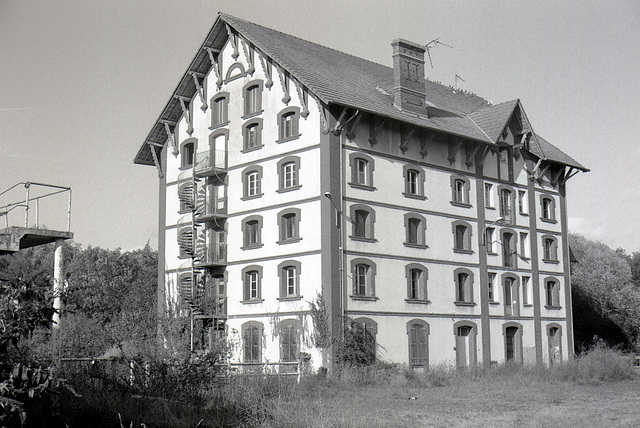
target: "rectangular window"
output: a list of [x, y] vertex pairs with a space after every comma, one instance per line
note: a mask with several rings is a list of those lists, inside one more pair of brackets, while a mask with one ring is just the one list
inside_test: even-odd
[[221, 97], [216, 99], [213, 103], [212, 108], [212, 126], [218, 126], [224, 124], [228, 122], [228, 99], [225, 97]]
[[470, 297], [467, 290], [468, 284], [467, 285], [468, 277], [468, 273], [458, 273], [457, 278], [457, 302], [465, 302], [469, 301]]
[[528, 214], [527, 203], [526, 191], [522, 190], [518, 190], [518, 201], [519, 213], [522, 214]]
[[245, 148], [248, 149], [255, 148], [259, 146], [258, 129], [259, 129], [257, 124], [253, 124], [245, 128], [245, 141], [246, 143]]
[[413, 244], [419, 244], [419, 236], [420, 220], [415, 218], [409, 218], [407, 222], [407, 242]]
[[296, 215], [295, 213], [290, 213], [282, 216], [282, 240], [284, 241], [294, 239], [297, 237], [296, 228], [297, 228]]
[[261, 352], [262, 333], [261, 329], [256, 326], [251, 326], [245, 329], [243, 337], [244, 341], [244, 362], [249, 363], [255, 363], [260, 362], [261, 358]]
[[368, 275], [369, 267], [365, 265], [357, 265], [355, 270], [354, 287], [354, 295], [359, 296], [367, 296], [367, 289]]
[[419, 186], [419, 173], [417, 170], [409, 169], [406, 173], [406, 193], [413, 195], [418, 195], [419, 193], [418, 184]]
[[245, 116], [253, 114], [258, 112], [261, 108], [261, 89], [259, 85], [255, 85], [250, 87], [246, 90], [245, 99]]
[[260, 299], [259, 280], [259, 275], [257, 271], [251, 271], [246, 273], [247, 277], [246, 279], [247, 283], [249, 292], [249, 299]]
[[488, 299], [490, 302], [494, 302], [495, 300], [494, 287], [496, 274], [494, 273], [489, 273], [488, 276]]
[[355, 176], [355, 180], [356, 184], [369, 185], [368, 178], [368, 162], [364, 159], [359, 158], [355, 160], [356, 173]]
[[485, 206], [488, 208], [494, 208], [495, 206], [493, 190], [493, 184], [489, 183], [485, 183]]
[[526, 232], [520, 232], [520, 256], [523, 258], [529, 258], [530, 256], [529, 240], [528, 233]]
[[245, 246], [249, 246], [256, 245], [260, 244], [260, 235], [259, 222], [256, 220], [250, 220], [245, 225]]
[[246, 180], [247, 186], [246, 192], [246, 196], [254, 196], [258, 195], [259, 191], [259, 175], [257, 171], [254, 171], [247, 174]]
[[411, 269], [410, 274], [410, 282], [409, 299], [420, 299], [420, 293], [419, 295], [421, 275], [423, 273], [418, 269]]
[[507, 221], [512, 221], [512, 204], [511, 200], [512, 196], [512, 191], [505, 189], [500, 190], [500, 215]]
[[298, 361], [299, 354], [299, 350], [297, 329], [294, 324], [288, 324], [281, 327], [280, 336], [281, 358], [281, 362], [293, 362]]
[[495, 236], [494, 238], [495, 233], [495, 229], [493, 228], [487, 228], [485, 232], [486, 246], [488, 254], [489, 253], [494, 253], [495, 255]]
[[297, 278], [296, 269], [293, 265], [288, 267], [284, 268], [284, 278], [286, 287], [286, 296], [297, 296]]
[[530, 278], [523, 275], [522, 280], [522, 287], [523, 305], [527, 305], [531, 304], [529, 296], [529, 292], [530, 284], [529, 285]]
[[514, 252], [512, 247], [513, 245], [513, 235], [510, 233], [504, 233], [502, 241], [503, 261], [503, 266], [508, 267], [515, 267], [514, 258]]
[[425, 325], [415, 323], [410, 326], [409, 333], [409, 364], [413, 367], [426, 367], [428, 359], [427, 334], [427, 330]]
[[466, 191], [465, 187], [466, 183], [462, 180], [456, 179], [454, 182], [454, 202], [462, 203], [466, 203]]
[[354, 236], [362, 238], [367, 238], [367, 225], [369, 214], [367, 211], [361, 210], [356, 210], [354, 213]]
[[290, 162], [283, 165], [283, 188], [289, 188], [293, 187], [297, 185], [297, 179], [296, 166], [294, 162]]

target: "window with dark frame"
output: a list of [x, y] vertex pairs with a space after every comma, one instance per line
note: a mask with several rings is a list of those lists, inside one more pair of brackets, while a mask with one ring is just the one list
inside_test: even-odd
[[245, 90], [245, 104], [244, 115], [247, 116], [258, 113], [262, 110], [262, 104], [261, 100], [262, 92], [260, 85], [256, 84], [249, 87]]
[[369, 288], [369, 276], [370, 266], [363, 264], [359, 264], [355, 266], [354, 287], [354, 296], [366, 296]]
[[280, 343], [280, 362], [294, 362], [298, 361], [299, 355], [299, 334], [297, 326], [295, 323], [286, 321], [281, 323], [279, 335]]
[[228, 122], [228, 97], [223, 95], [224, 96], [219, 96], [213, 99], [212, 103], [211, 122], [212, 127], [220, 126]]
[[181, 160], [181, 167], [185, 168], [193, 166], [195, 159], [195, 143], [192, 142], [184, 144], [182, 147]]
[[409, 326], [409, 365], [412, 367], [420, 367], [425, 368], [428, 363], [428, 332], [426, 323], [412, 322]]
[[257, 324], [252, 324], [244, 328], [243, 334], [244, 350], [244, 363], [257, 363], [261, 362], [262, 336], [262, 330]]

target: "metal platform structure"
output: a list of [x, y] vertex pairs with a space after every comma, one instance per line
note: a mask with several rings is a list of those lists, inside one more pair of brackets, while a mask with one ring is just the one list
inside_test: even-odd
[[[0, 206], [0, 222], [4, 222], [4, 228], [0, 228], [0, 255], [13, 253], [23, 249], [50, 243], [60, 240], [73, 239], [73, 234], [70, 230], [71, 214], [71, 188], [48, 184], [32, 182], [21, 182], [14, 185], [0, 193], [0, 198], [10, 198], [23, 189], [25, 193], [24, 198]], [[40, 201], [48, 198], [52, 199], [55, 195], [65, 196], [67, 194], [66, 230], [53, 230], [40, 226]], [[33, 222], [30, 226], [30, 212], [35, 209], [35, 215], [31, 217]]]

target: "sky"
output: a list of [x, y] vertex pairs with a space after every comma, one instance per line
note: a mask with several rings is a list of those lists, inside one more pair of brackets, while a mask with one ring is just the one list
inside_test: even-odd
[[73, 188], [71, 228], [78, 244], [131, 250], [149, 244], [157, 249], [157, 213], [158, 181], [156, 168], [132, 164], [134, 157], [220, 11], [392, 67], [390, 41], [399, 37], [425, 44], [436, 38], [452, 47], [439, 46], [432, 50], [433, 69], [426, 67], [426, 78], [452, 86], [459, 75], [458, 86], [481, 96], [495, 104], [519, 98], [535, 131], [591, 170], [568, 181], [569, 230], [630, 253], [640, 250], [640, 84], [640, 4], [637, 0], [599, 1], [492, 1], [290, 0], [260, 1], [90, 0], [0, 0], [0, 191], [22, 181], [44, 182]]

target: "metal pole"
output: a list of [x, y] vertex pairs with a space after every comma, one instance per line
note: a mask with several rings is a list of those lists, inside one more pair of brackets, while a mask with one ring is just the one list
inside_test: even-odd
[[67, 231], [70, 231], [71, 217], [71, 202], [72, 192], [70, 188], [69, 187], [68, 209], [68, 218]]
[[55, 240], [54, 263], [54, 270], [53, 293], [54, 298], [53, 305], [54, 312], [52, 318], [52, 358], [55, 367], [59, 365], [61, 348], [60, 315], [62, 307], [62, 301], [61, 297], [63, 290], [64, 264], [63, 257], [63, 244], [64, 240], [61, 237]]
[[25, 183], [26, 192], [25, 207], [25, 228], [28, 228], [28, 220], [29, 202], [30, 198], [29, 197], [30, 183], [26, 182], [28, 183]]
[[39, 198], [37, 198], [36, 201], [36, 228], [39, 228]]

